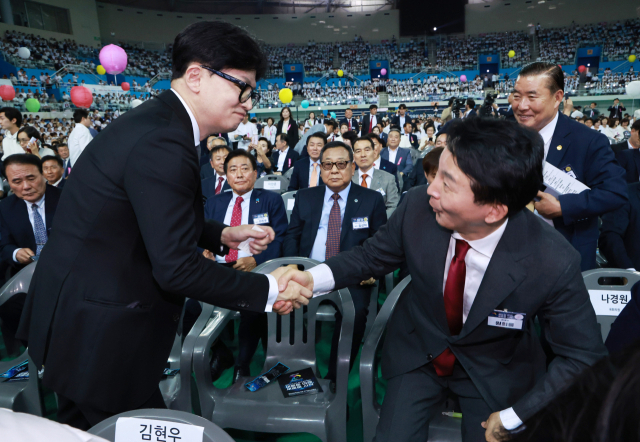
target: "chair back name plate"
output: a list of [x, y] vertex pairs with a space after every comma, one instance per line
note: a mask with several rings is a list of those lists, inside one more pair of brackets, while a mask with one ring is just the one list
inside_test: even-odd
[[121, 417], [116, 421], [115, 442], [134, 442], [151, 441], [155, 442], [159, 441], [174, 442], [203, 442], [204, 427], [200, 426], [168, 421], [144, 418]]
[[265, 180], [263, 184], [263, 188], [267, 190], [280, 190], [281, 188], [281, 182], [277, 180]]
[[589, 290], [590, 299], [596, 315], [599, 316], [618, 316], [619, 314], [631, 298], [631, 291], [613, 290]]

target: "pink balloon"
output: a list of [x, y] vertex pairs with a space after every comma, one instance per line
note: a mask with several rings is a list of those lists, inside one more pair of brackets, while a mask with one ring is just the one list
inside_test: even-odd
[[382, 75], [386, 75], [387, 73], [387, 71], [384, 67], [382, 70], [381, 68], [381, 73]]
[[466, 82], [467, 80], [467, 79], [466, 75], [461, 75], [460, 79], [462, 83], [463, 82]]
[[583, 65], [581, 65], [580, 67], [579, 65], [578, 71], [581, 73], [585, 71], [586, 69], [587, 68]]
[[88, 88], [81, 86], [76, 86], [71, 89], [70, 93], [71, 101], [78, 107], [85, 108], [89, 108], [93, 101], [92, 92]]
[[108, 74], [116, 75], [121, 73], [127, 68], [127, 54], [121, 47], [111, 44], [102, 48], [99, 54], [99, 57], [101, 64], [105, 69]]
[[129, 91], [130, 89], [130, 85], [128, 82], [124, 82], [120, 84], [123, 91]]

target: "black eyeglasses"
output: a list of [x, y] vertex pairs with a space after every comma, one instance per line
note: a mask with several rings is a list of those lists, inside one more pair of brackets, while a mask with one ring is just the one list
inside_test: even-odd
[[321, 165], [322, 169], [326, 171], [330, 171], [333, 169], [334, 165], [336, 166], [338, 170], [345, 170], [348, 165], [351, 161], [344, 161], [332, 162], [326, 161], [328, 162], [322, 162]]
[[254, 90], [252, 86], [234, 77], [204, 65], [199, 66], [237, 85], [240, 89], [239, 102], [243, 103], [250, 99], [252, 100], [252, 107], [255, 107], [261, 98], [259, 94]]

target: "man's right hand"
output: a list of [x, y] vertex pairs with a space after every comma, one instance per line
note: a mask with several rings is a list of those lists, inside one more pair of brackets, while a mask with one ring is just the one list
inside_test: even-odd
[[[297, 273], [303, 274], [308, 272], [302, 272], [291, 266], [287, 266], [278, 268], [271, 273], [278, 281], [280, 292], [271, 309], [281, 315], [292, 313], [293, 308], [298, 308], [302, 305], [307, 305], [309, 300], [312, 296], [313, 279], [309, 273], [311, 281], [311, 288], [308, 288], [308, 284], [304, 285], [300, 284], [297, 280], [303, 280]], [[282, 283], [284, 280], [287, 282]]]
[[32, 262], [31, 257], [36, 255], [35, 254], [31, 249], [27, 248], [23, 248], [18, 250], [16, 254], [16, 260], [21, 264], [28, 264]]

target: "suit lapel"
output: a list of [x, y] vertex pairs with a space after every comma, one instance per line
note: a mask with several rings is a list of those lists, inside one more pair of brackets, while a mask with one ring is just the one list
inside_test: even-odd
[[[45, 192], [45, 222], [46, 226], [47, 234], [48, 235], [51, 228], [52, 221], [54, 216], [58, 201], [52, 194], [54, 192]], [[47, 190], [51, 187], [47, 184]]]
[[[311, 229], [310, 232], [313, 232], [313, 235], [316, 235], [318, 230], [322, 214], [322, 210], [324, 202], [325, 191], [326, 187], [314, 187], [312, 192], [309, 192], [310, 203], [310, 207], [312, 207]], [[313, 246], [313, 239], [311, 242]]]
[[251, 195], [251, 199], [249, 207], [249, 215], [248, 220], [249, 224], [253, 224], [253, 219], [254, 215], [258, 214], [265, 213], [265, 210], [263, 210], [263, 202], [264, 204], [263, 197], [261, 200], [261, 193], [262, 195], [261, 189], [254, 189]]
[[[28, 210], [30, 210], [27, 206], [24, 201], [16, 197], [14, 201], [16, 217], [16, 227], [17, 231], [22, 231], [23, 235], [28, 238], [32, 249], [35, 253], [36, 242], [32, 224], [29, 219], [29, 214]], [[46, 210], [46, 203], [45, 205], [45, 212]]]
[[220, 194], [221, 196], [218, 197], [219, 201], [219, 204], [216, 204], [216, 208], [214, 214], [214, 219], [220, 222], [224, 222], [225, 217], [228, 206], [232, 198], [232, 192], [225, 192]]
[[353, 216], [357, 211], [358, 208], [362, 201], [362, 197], [361, 199], [360, 196], [362, 188], [357, 186], [352, 185], [348, 194], [347, 199], [345, 211], [341, 228], [340, 242], [342, 247], [342, 243], [347, 233], [347, 232], [351, 230], [351, 220]]
[[636, 169], [637, 174], [640, 175], [640, 150], [636, 149], [634, 149], [632, 154]]
[[559, 168], [562, 160], [564, 156], [571, 146], [571, 138], [567, 137], [571, 133], [570, 128], [570, 121], [568, 117], [560, 113], [559, 115], [557, 123], [551, 142], [547, 156], [546, 161], [554, 166]]
[[374, 172], [374, 168], [371, 169], [372, 173], [372, 177], [370, 189], [376, 190], [382, 187], [383, 187], [381, 181], [381, 174], [379, 173]]

